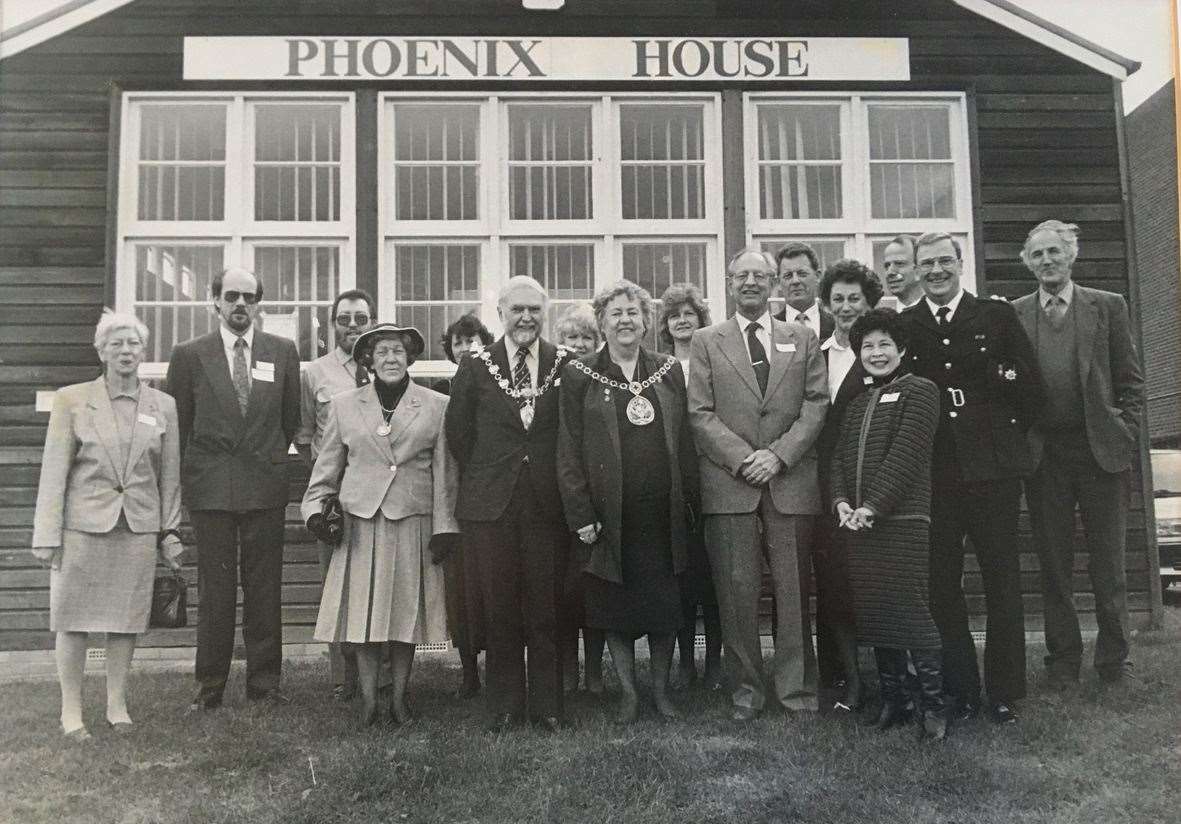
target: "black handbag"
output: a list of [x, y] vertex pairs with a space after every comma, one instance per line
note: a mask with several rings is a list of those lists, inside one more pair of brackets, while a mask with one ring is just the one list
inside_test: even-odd
[[149, 624], [149, 628], [173, 629], [187, 627], [187, 582], [178, 570], [157, 576], [154, 580]]

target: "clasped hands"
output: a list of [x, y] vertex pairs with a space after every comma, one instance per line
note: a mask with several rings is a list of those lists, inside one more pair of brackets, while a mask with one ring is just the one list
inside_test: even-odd
[[747, 456], [740, 465], [739, 471], [743, 479], [752, 486], [764, 486], [784, 467], [783, 461], [774, 453], [767, 449], [758, 449]]
[[836, 509], [839, 519], [838, 527], [842, 527], [854, 531], [867, 530], [873, 528], [874, 512], [865, 506], [855, 508], [843, 501], [837, 504]]

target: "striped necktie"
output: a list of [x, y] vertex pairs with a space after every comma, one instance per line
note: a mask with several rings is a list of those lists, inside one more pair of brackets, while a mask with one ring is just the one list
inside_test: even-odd
[[[529, 369], [527, 363], [528, 350], [524, 348], [520, 348], [517, 352], [516, 362], [513, 372], [513, 387], [517, 390], [523, 390], [532, 388], [532, 382]], [[522, 396], [517, 399], [519, 407], [523, 407], [528, 403], [527, 398]]]
[[246, 343], [243, 337], [238, 337], [234, 343], [234, 350], [232, 379], [241, 412], [245, 416], [248, 407], [250, 388], [250, 381], [246, 356]]

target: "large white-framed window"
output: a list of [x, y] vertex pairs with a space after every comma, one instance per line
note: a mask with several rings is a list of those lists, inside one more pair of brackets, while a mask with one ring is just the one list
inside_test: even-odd
[[968, 130], [964, 94], [951, 92], [843, 93], [808, 92], [774, 93], [751, 92], [744, 95], [745, 193], [747, 241], [773, 253], [792, 239], [807, 242], [815, 249], [823, 267], [842, 257], [858, 258], [880, 273], [884, 248], [896, 235], [943, 231], [958, 239], [964, 253], [964, 287], [976, 288]]
[[712, 93], [618, 94], [509, 92], [495, 94], [390, 92], [382, 94], [379, 140], [381, 316], [415, 324], [428, 340], [428, 352], [413, 370], [422, 376], [449, 375], [454, 368], [445, 360], [439, 340], [446, 326], [466, 311], [476, 311], [493, 332], [499, 331], [495, 294], [509, 276], [526, 273], [544, 284], [551, 295], [550, 324], [572, 303], [589, 300], [598, 289], [624, 276], [641, 284], [657, 298], [670, 283], [686, 280], [700, 285], [720, 316], [725, 307], [719, 95]]
[[355, 194], [354, 101], [349, 93], [127, 92], [123, 100], [120, 145], [120, 179], [116, 265], [116, 308], [140, 316], [152, 333], [143, 372], [148, 377], [162, 376], [174, 345], [217, 328], [211, 305], [210, 281], [227, 266], [241, 265], [255, 272], [264, 288], [260, 327], [295, 340], [302, 360], [313, 360], [335, 345], [329, 315], [334, 294], [355, 284]]

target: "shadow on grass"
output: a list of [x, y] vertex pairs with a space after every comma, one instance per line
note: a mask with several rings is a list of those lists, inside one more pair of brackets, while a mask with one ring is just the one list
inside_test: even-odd
[[770, 714], [742, 727], [729, 723], [724, 695], [692, 689], [676, 697], [688, 720], [668, 723], [648, 712], [635, 726], [619, 727], [609, 722], [613, 701], [576, 693], [567, 703], [571, 728], [553, 736], [528, 728], [495, 736], [481, 731], [483, 701], [453, 698], [460, 677], [450, 657], [424, 659], [416, 665], [411, 697], [418, 720], [403, 727], [356, 728], [356, 707], [330, 701], [326, 666], [307, 663], [286, 667], [284, 686], [294, 704], [278, 709], [242, 702], [241, 673], [236, 673], [222, 711], [185, 716], [192, 687], [187, 673], [136, 674], [132, 683], [133, 734], [117, 737], [101, 727], [102, 679], [87, 678], [88, 721], [96, 739], [84, 745], [68, 745], [56, 734], [57, 690], [51, 682], [7, 684], [0, 714], [0, 822], [54, 822], [314, 824], [337, 822], [722, 822], [888, 822], [892, 824], [1138, 821], [1176, 821], [1171, 789], [1178, 784], [1181, 650], [1174, 614], [1165, 630], [1140, 635], [1136, 642], [1137, 678], [1119, 690], [1102, 690], [1089, 676], [1073, 694], [1049, 693], [1042, 682], [1039, 649], [1030, 649], [1030, 693], [1016, 727], [996, 728], [982, 720], [958, 726], [944, 745], [919, 746], [910, 728], [880, 734], [843, 719]]

